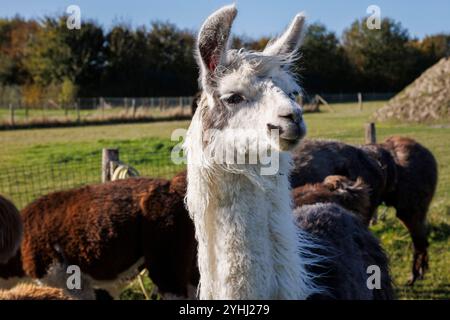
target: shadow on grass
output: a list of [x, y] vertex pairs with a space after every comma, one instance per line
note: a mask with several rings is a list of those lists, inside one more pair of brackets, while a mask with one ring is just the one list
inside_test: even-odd
[[450, 235], [450, 225], [444, 222], [442, 222], [438, 224], [431, 224], [430, 227], [430, 235], [429, 237], [431, 242], [441, 242], [446, 241], [449, 239]]
[[427, 284], [421, 281], [417, 281], [412, 287], [405, 284], [401, 285], [397, 285], [397, 292], [399, 296], [401, 292], [402, 297], [408, 299], [421, 299], [425, 300], [430, 299], [437, 300], [450, 299], [450, 284], [443, 283], [439, 284], [434, 288], [431, 287]]

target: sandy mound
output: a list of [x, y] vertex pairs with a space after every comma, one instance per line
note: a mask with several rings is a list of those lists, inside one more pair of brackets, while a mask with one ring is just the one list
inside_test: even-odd
[[404, 122], [450, 122], [450, 58], [444, 58], [428, 69], [417, 79], [389, 101], [386, 105], [377, 111], [374, 115], [375, 119], [381, 121], [392, 120]]

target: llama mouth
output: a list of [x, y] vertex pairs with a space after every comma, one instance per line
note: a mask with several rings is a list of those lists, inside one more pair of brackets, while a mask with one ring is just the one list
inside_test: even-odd
[[268, 131], [268, 135], [271, 136], [273, 130], [277, 130], [279, 135], [278, 136], [278, 143], [280, 150], [286, 151], [291, 149], [295, 147], [300, 141], [304, 137], [305, 133], [301, 125], [293, 122], [283, 127], [270, 124], [267, 125]]
[[297, 124], [293, 125], [289, 125], [284, 131], [285, 132], [280, 133], [280, 139], [287, 141], [294, 142], [296, 143], [304, 137], [304, 131], [303, 131], [301, 126]]
[[290, 150], [297, 146], [299, 142], [303, 139], [306, 134], [306, 132], [302, 126], [300, 125], [297, 125], [293, 126], [289, 126], [289, 128], [282, 134], [280, 134], [279, 139], [280, 148], [283, 150]]

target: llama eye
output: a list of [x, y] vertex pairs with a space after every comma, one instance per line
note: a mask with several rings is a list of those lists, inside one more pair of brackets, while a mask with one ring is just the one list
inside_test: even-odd
[[228, 97], [225, 98], [224, 101], [229, 104], [237, 104], [241, 103], [244, 99], [242, 95], [235, 93], [233, 94], [232, 94]]

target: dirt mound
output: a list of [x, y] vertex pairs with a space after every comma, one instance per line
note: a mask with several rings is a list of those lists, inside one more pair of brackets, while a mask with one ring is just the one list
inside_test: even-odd
[[403, 122], [450, 122], [450, 58], [444, 58], [428, 69], [417, 79], [394, 97], [384, 106], [373, 115], [375, 119], [381, 121], [393, 120]]

